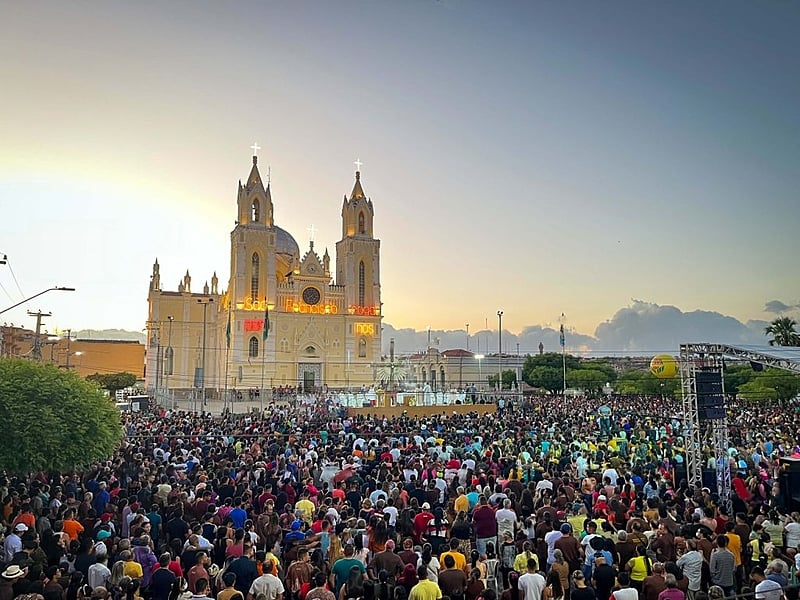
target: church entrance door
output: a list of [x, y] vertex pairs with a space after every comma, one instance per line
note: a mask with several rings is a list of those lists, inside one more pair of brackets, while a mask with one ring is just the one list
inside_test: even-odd
[[321, 385], [322, 378], [321, 365], [320, 363], [300, 363], [298, 366], [298, 378], [302, 383], [304, 393], [305, 392], [312, 392], [316, 386]]

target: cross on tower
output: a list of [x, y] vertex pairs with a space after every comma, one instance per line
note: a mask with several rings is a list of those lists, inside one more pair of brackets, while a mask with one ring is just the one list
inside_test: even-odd
[[262, 149], [261, 148], [256, 142], [250, 147], [253, 151], [253, 156], [257, 156], [258, 150]]
[[311, 242], [315, 241], [314, 240], [314, 235], [317, 230], [313, 224], [308, 228], [308, 230], [310, 235], [309, 236]]
[[354, 164], [356, 167], [357, 172], [360, 172], [361, 168], [363, 165], [363, 163], [357, 158], [354, 162]]

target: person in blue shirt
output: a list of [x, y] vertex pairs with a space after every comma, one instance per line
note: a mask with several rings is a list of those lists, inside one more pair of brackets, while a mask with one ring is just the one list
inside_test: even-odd
[[232, 520], [235, 529], [244, 529], [244, 524], [247, 518], [247, 513], [243, 506], [244, 504], [241, 497], [237, 497], [234, 502], [236, 506], [229, 514], [229, 516]]

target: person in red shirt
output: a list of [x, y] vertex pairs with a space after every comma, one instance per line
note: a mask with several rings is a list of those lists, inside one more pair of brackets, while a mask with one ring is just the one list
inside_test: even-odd
[[414, 517], [413, 524], [413, 529], [414, 539], [417, 544], [422, 543], [422, 536], [427, 530], [429, 522], [435, 517], [430, 511], [430, 506], [428, 502], [423, 503], [421, 512]]
[[476, 547], [480, 555], [486, 555], [486, 546], [488, 542], [495, 542], [497, 534], [497, 522], [495, 517], [495, 513], [492, 507], [488, 505], [488, 502], [485, 496], [481, 496], [478, 504], [473, 513], [473, 522], [476, 538]]

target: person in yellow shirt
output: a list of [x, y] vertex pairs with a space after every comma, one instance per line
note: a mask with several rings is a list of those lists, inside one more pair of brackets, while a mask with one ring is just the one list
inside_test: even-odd
[[130, 577], [133, 579], [143, 579], [143, 570], [141, 564], [133, 560], [133, 553], [129, 550], [125, 550], [120, 553], [120, 558], [124, 565], [123, 570], [123, 575]]
[[527, 569], [528, 560], [533, 558], [536, 562], [536, 571], [539, 571], [538, 556], [532, 552], [532, 545], [530, 541], [525, 541], [523, 545], [523, 551], [515, 556], [513, 567], [514, 570], [519, 573], [525, 573]]
[[458, 538], [451, 538], [449, 542], [449, 549], [441, 554], [439, 558], [439, 563], [443, 565], [445, 556], [452, 556], [455, 563], [455, 569], [462, 570], [467, 572], [467, 562], [466, 557], [463, 553], [459, 551], [460, 541]]
[[466, 495], [463, 487], [459, 486], [457, 490], [458, 495], [454, 502], [454, 509], [456, 513], [463, 511], [464, 513], [468, 513], [469, 509], [469, 500]]
[[419, 579], [418, 583], [412, 587], [409, 596], [409, 600], [440, 600], [442, 597], [442, 593], [437, 583], [428, 579], [428, 570], [427, 565], [420, 565], [417, 570], [417, 574]]
[[725, 524], [725, 535], [728, 539], [728, 550], [734, 555], [735, 561], [735, 566], [738, 570], [742, 565], [742, 547], [741, 538], [738, 534], [734, 533], [735, 524], [731, 521]]
[[309, 499], [310, 492], [307, 489], [302, 492], [302, 497], [295, 505], [295, 512], [300, 512], [300, 516], [306, 523], [310, 525], [312, 521], [316, 506]]

